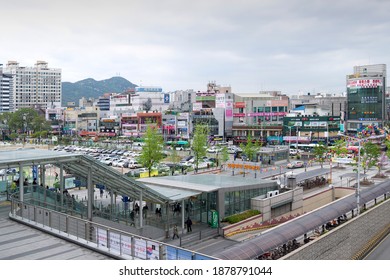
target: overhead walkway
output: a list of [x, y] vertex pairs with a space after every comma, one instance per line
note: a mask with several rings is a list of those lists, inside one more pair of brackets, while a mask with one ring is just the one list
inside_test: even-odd
[[153, 190], [144, 184], [133, 179], [108, 166], [97, 161], [90, 156], [82, 155], [78, 155], [76, 162], [67, 162], [63, 163], [63, 168], [68, 173], [83, 177], [91, 173], [92, 184], [102, 184], [110, 190], [118, 194], [130, 197], [137, 198], [142, 195], [143, 199], [164, 204], [170, 201], [169, 197], [167, 197]]
[[[30, 149], [13, 150], [0, 152], [0, 169], [20, 168], [36, 166], [40, 166], [41, 170], [40, 175], [44, 174], [46, 165], [52, 164], [69, 173], [80, 177], [87, 178], [90, 176], [90, 184], [103, 184], [109, 189], [118, 194], [131, 197], [138, 197], [142, 194], [144, 199], [160, 203], [165, 203], [172, 200], [153, 190], [142, 183], [137, 181], [122, 174], [116, 170], [99, 162], [87, 155], [46, 150]], [[40, 182], [45, 185], [43, 175]], [[24, 177], [20, 180], [20, 186], [22, 186]]]
[[[94, 213], [111, 218], [117, 219], [121, 214], [125, 220], [129, 220], [130, 215], [130, 211], [125, 210], [124, 213], [115, 213], [119, 211], [115, 206], [114, 197], [119, 196], [130, 199], [127, 201], [145, 201], [163, 206], [165, 209], [169, 209], [170, 204], [177, 201], [179, 196], [168, 189], [152, 188], [125, 175], [114, 169], [99, 162], [90, 156], [74, 153], [70, 153], [47, 150], [30, 149], [32, 148], [4, 151], [0, 152], [0, 169], [7, 169], [14, 168], [18, 170], [25, 170], [31, 168], [41, 186], [46, 186], [46, 170], [48, 166], [55, 165], [59, 169], [58, 180], [60, 205], [55, 205], [55, 209], [59, 209], [58, 206], [67, 211], [67, 198], [65, 190], [65, 174], [70, 174], [84, 182], [88, 191], [86, 201], [86, 218], [92, 220]], [[104, 209], [104, 214], [94, 204], [94, 190], [96, 185], [104, 185], [106, 191], [110, 193], [111, 201], [109, 209]], [[18, 199], [23, 202], [24, 200], [24, 172], [18, 172], [18, 188], [19, 190]], [[144, 218], [142, 206], [140, 208], [137, 222], [137, 226], [142, 228], [145, 224], [143, 220]], [[181, 193], [180, 199], [190, 198], [194, 193]], [[43, 196], [38, 198], [46, 200], [46, 191]]]

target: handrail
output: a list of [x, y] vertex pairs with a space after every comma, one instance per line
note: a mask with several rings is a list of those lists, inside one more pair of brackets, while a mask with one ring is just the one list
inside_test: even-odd
[[26, 202], [22, 202], [11, 195], [11, 210], [9, 217], [14, 220], [24, 223], [46, 232], [71, 241], [78, 244], [119, 259], [151, 259], [160, 260], [189, 259], [195, 260], [202, 259], [207, 259], [212, 260], [216, 258], [210, 256], [162, 242], [102, 224], [36, 205]]

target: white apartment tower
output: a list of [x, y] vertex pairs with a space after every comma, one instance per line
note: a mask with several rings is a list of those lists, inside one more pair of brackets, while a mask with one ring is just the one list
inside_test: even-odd
[[13, 111], [13, 102], [12, 97], [13, 99], [12, 91], [13, 87], [12, 86], [12, 75], [4, 74], [3, 71], [2, 64], [0, 64], [0, 113], [5, 112], [9, 112]]
[[60, 106], [62, 94], [61, 73], [61, 69], [48, 68], [48, 63], [43, 61], [37, 61], [34, 67], [21, 67], [17, 61], [9, 61], [5, 68], [4, 72], [13, 76], [13, 110], [16, 111], [21, 108], [29, 107], [46, 109], [47, 108], [54, 104]]

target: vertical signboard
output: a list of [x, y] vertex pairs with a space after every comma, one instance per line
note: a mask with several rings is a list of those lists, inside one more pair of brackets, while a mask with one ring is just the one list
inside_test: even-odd
[[231, 101], [226, 101], [225, 108], [225, 121], [233, 121], [233, 102]]
[[165, 104], [170, 103], [170, 95], [168, 94], [164, 94], [164, 102]]
[[217, 94], [216, 93], [215, 106], [217, 108], [225, 108], [225, 94], [221, 93]]

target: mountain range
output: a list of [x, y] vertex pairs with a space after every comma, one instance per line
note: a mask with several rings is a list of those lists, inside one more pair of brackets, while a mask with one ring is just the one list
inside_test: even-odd
[[82, 97], [89, 98], [97, 98], [105, 93], [121, 93], [126, 91], [130, 89], [133, 89], [137, 86], [126, 79], [118, 76], [107, 79], [99, 81], [89, 78], [74, 83], [68, 82], [62, 82], [62, 105], [66, 106], [68, 102], [75, 102], [77, 107], [79, 102]]

